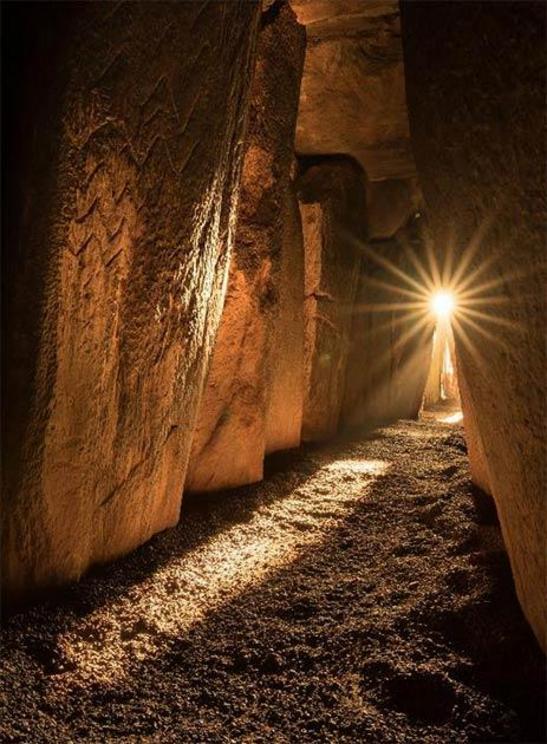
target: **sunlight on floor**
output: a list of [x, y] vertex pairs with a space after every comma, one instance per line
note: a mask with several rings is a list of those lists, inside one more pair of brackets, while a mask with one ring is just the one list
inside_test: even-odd
[[[214, 611], [298, 558], [302, 553], [321, 543], [327, 534], [338, 527], [359, 502], [366, 498], [375, 480], [389, 469], [389, 462], [380, 460], [346, 459], [333, 462], [325, 459], [321, 467], [304, 483], [287, 496], [258, 509], [249, 521], [237, 524], [187, 554], [182, 554], [147, 578], [134, 598], [125, 595], [111, 605], [112, 624], [102, 644], [109, 644], [117, 659], [115, 678], [123, 676], [129, 659], [144, 659], [155, 653], [154, 635], [159, 634], [179, 637]], [[112, 684], [114, 680], [112, 666], [106, 671], [101, 663], [101, 649], [89, 643], [76, 642], [68, 636], [65, 640], [67, 653], [76, 664], [84, 677]], [[129, 630], [123, 627], [123, 614], [134, 618], [136, 611], [141, 618], [154, 618], [153, 633], [134, 634], [129, 643], [121, 643], [120, 638]]]
[[350, 471], [354, 473], [360, 473], [374, 475], [382, 475], [387, 470], [387, 464], [385, 461], [377, 460], [338, 460], [326, 467], [326, 469], [331, 472], [339, 472]]
[[439, 419], [440, 422], [443, 423], [454, 424], [463, 421], [463, 415], [462, 411], [457, 411], [451, 414]]

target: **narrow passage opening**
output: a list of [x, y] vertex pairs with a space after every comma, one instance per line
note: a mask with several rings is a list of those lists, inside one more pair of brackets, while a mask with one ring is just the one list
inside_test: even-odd
[[456, 305], [455, 297], [449, 292], [439, 291], [430, 298], [430, 309], [435, 318], [435, 329], [433, 335], [430, 366], [424, 393], [422, 410], [442, 413], [441, 421], [445, 423], [459, 423], [463, 418], [458, 381], [454, 336], [451, 323], [451, 317]]

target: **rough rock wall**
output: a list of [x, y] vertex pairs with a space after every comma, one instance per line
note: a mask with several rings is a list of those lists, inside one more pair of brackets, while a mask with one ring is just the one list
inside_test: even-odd
[[467, 447], [470, 471], [473, 482], [486, 494], [491, 496], [490, 476], [488, 472], [488, 464], [483, 442], [478, 428], [475, 409], [471, 395], [464, 374], [459, 374], [458, 377], [460, 395], [462, 410], [464, 418], [463, 420]]
[[482, 266], [481, 274], [472, 283], [485, 303], [475, 307], [474, 324], [461, 320], [466, 336], [456, 328], [456, 342], [460, 373], [472, 398], [473, 423], [483, 443], [490, 481], [522, 606], [541, 644], [546, 648], [545, 596], [545, 260], [545, 153], [544, 122], [545, 90], [545, 3], [497, 2], [449, 3], [404, 2], [401, 6], [410, 124], [418, 171], [437, 245], [445, 245], [450, 228], [455, 233], [458, 262], [473, 236], [490, 221], [490, 229], [481, 231], [479, 249], [465, 273], [468, 279], [472, 270]]
[[22, 4], [3, 19], [8, 38], [7, 178], [10, 184], [4, 246], [6, 287], [4, 317], [9, 319], [4, 338], [4, 489], [3, 580], [6, 593], [14, 598], [36, 587], [76, 578], [92, 563], [107, 560], [130, 550], [178, 519], [183, 482], [198, 398], [221, 308], [233, 232], [241, 161], [240, 144], [246, 111], [258, 15], [257, 5], [245, 2], [195, 3], [136, 3]]
[[416, 212], [420, 202], [420, 197], [417, 185], [413, 179], [387, 179], [380, 181], [373, 181], [368, 183], [367, 206], [368, 233], [370, 239], [385, 239], [393, 237], [405, 225], [412, 213]]
[[361, 250], [366, 238], [366, 179], [360, 166], [350, 158], [324, 158], [307, 168], [299, 178], [298, 185], [305, 251], [305, 395], [302, 438], [307, 441], [320, 441], [333, 436], [337, 432], [344, 391], [346, 368], [349, 346], [352, 315], [358, 281]]
[[269, 342], [270, 381], [266, 417], [266, 453], [297, 447], [300, 443], [304, 400], [304, 252], [301, 219], [294, 184], [289, 183], [282, 198], [282, 236], [281, 253], [278, 268], [276, 315]]
[[[420, 410], [431, 359], [432, 325], [418, 327], [413, 311], [401, 309], [408, 300], [404, 294], [398, 294], [396, 287], [398, 281], [384, 266], [367, 255], [361, 261], [359, 284], [352, 321], [351, 338], [341, 419], [342, 426], [347, 429], [368, 429], [378, 424], [400, 419], [415, 419]], [[406, 258], [403, 243], [410, 240], [410, 234], [371, 244], [374, 254], [391, 262], [412, 277], [412, 268]], [[420, 246], [413, 246], [418, 253]]]
[[302, 404], [303, 336], [303, 253], [301, 231], [291, 176], [297, 107], [305, 44], [305, 34], [287, 3], [275, 3], [263, 14], [252, 90], [248, 132], [246, 137], [241, 200], [228, 291], [193, 442], [186, 488], [193, 491], [215, 490], [257, 481], [262, 478], [265, 451], [299, 445]]

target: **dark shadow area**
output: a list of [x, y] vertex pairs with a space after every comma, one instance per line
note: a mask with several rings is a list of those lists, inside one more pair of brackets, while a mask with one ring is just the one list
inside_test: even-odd
[[499, 519], [494, 498], [479, 487], [472, 483], [471, 490], [471, 495], [477, 514], [477, 518], [480, 524], [499, 525]]

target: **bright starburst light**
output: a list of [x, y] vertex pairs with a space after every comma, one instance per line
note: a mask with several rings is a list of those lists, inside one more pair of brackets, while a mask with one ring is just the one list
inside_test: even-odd
[[[496, 333], [496, 327], [502, 326], [515, 332], [521, 331], [517, 322], [505, 315], [500, 306], [509, 302], [509, 297], [502, 291], [510, 283], [524, 275], [524, 270], [501, 276], [494, 274], [496, 255], [492, 251], [484, 258], [478, 253], [492, 224], [492, 219], [483, 223], [455, 261], [454, 239], [448, 240], [442, 251], [435, 250], [430, 239], [412, 241], [408, 238], [398, 238], [398, 245], [360, 243], [358, 248], [382, 270], [372, 271], [366, 281], [370, 289], [370, 302], [360, 305], [356, 310], [365, 313], [383, 313], [387, 315], [385, 326], [375, 325], [376, 333], [383, 328], [400, 328], [397, 344], [402, 349], [416, 340], [429, 337], [436, 323], [449, 322], [458, 343], [470, 353], [480, 367], [485, 366], [481, 348], [483, 343], [490, 343], [507, 348], [503, 335]], [[376, 358], [374, 363], [381, 367], [383, 360]]]
[[430, 308], [432, 313], [439, 319], [448, 319], [452, 314], [456, 306], [456, 300], [454, 295], [451, 291], [439, 290], [432, 295], [430, 299]]

